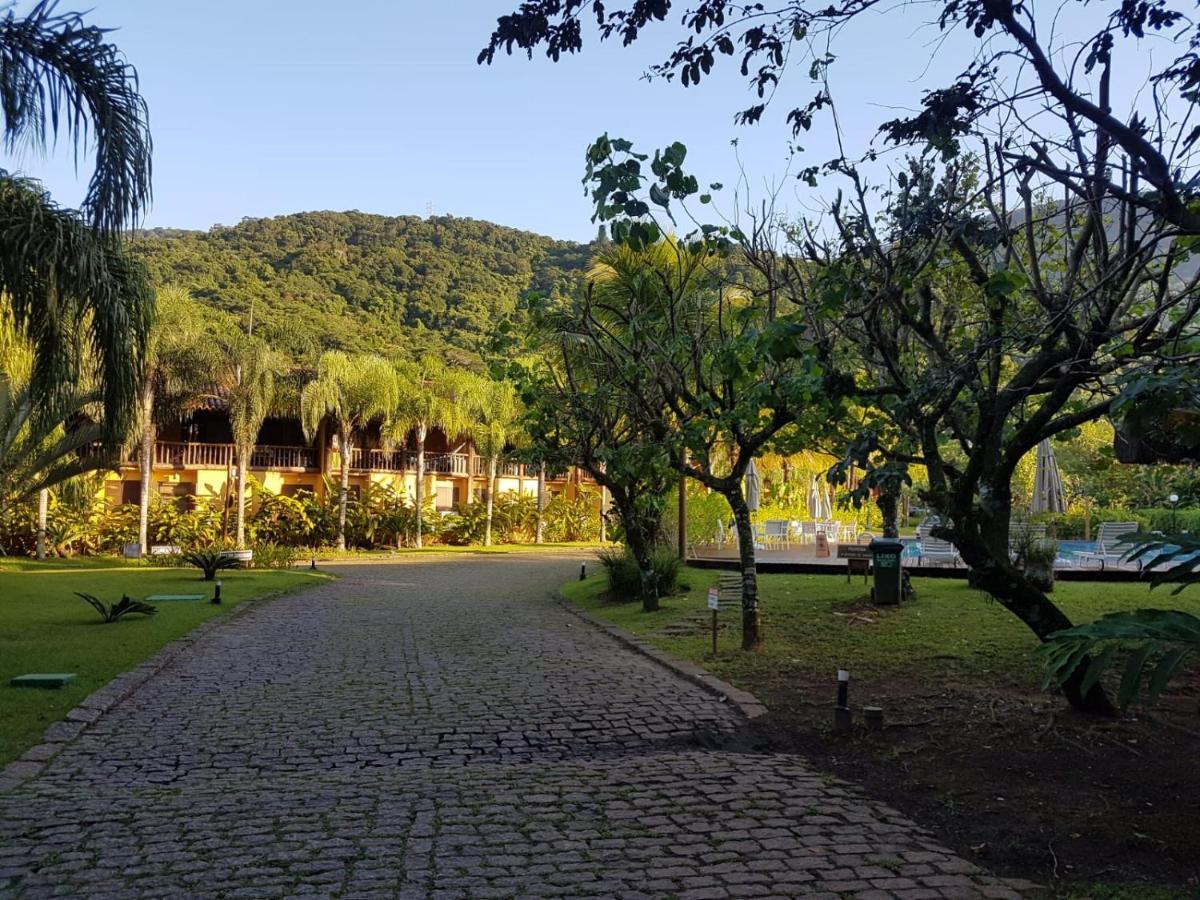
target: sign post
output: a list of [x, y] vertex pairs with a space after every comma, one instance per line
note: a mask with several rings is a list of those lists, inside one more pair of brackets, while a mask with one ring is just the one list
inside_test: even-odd
[[708, 607], [712, 613], [712, 652], [713, 658], [717, 656], [718, 619], [719, 607], [719, 592], [717, 587], [710, 587], [708, 591], [707, 598]]

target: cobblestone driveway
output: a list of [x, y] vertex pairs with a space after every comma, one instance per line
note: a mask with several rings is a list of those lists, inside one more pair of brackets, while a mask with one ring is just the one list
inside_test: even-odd
[[821, 778], [797, 758], [703, 750], [694, 732], [732, 732], [741, 723], [726, 705], [559, 609], [549, 593], [579, 565], [571, 556], [453, 557], [339, 569], [341, 581], [265, 604], [207, 632], [159, 674], [66, 744], [38, 776], [0, 795], [0, 896], [281, 896], [402, 897], [599, 896], [692, 898], [796, 895], [912, 898], [1017, 896], [1009, 887], [949, 853], [901, 815]]

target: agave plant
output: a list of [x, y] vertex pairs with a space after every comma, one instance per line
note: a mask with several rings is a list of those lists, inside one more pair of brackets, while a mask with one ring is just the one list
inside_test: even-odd
[[240, 560], [222, 550], [211, 548], [188, 551], [181, 556], [181, 562], [203, 570], [204, 581], [214, 581], [217, 571], [240, 567]]
[[154, 615], [158, 608], [153, 605], [140, 601], [134, 600], [124, 594], [119, 602], [107, 604], [95, 596], [87, 593], [75, 592], [75, 594], [90, 604], [100, 615], [105, 623], [113, 623], [128, 613], [138, 613], [148, 615]]
[[[1036, 651], [1044, 667], [1046, 684], [1062, 683], [1088, 660], [1081, 688], [1085, 694], [1119, 658], [1125, 665], [1117, 695], [1118, 704], [1124, 709], [1134, 700], [1145, 685], [1147, 697], [1152, 700], [1164, 691], [1172, 679], [1192, 656], [1200, 652], [1200, 617], [1177, 610], [1142, 609], [1106, 615], [1092, 623], [1057, 632]], [[1163, 584], [1175, 584], [1173, 596], [1191, 584], [1200, 583], [1200, 538], [1190, 535], [1141, 536], [1131, 540], [1127, 559], [1144, 561], [1143, 572], [1149, 576], [1151, 590]]]

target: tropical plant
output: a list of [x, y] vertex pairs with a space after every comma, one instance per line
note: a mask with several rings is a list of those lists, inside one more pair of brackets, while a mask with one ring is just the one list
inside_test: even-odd
[[235, 544], [239, 548], [244, 547], [246, 538], [246, 487], [248, 474], [259, 432], [276, 399], [276, 377], [282, 369], [282, 360], [262, 339], [234, 331], [222, 340], [226, 368], [224, 388], [237, 463]]
[[217, 388], [213, 375], [217, 362], [208, 326], [211, 316], [185, 292], [176, 287], [168, 286], [158, 290], [154, 317], [147, 336], [142, 379], [138, 395], [138, 436], [140, 440], [139, 464], [140, 468], [139, 520], [137, 540], [143, 554], [148, 551], [150, 504], [155, 444], [159, 425], [177, 419], [194, 405], [200, 397]]
[[128, 614], [135, 613], [153, 615], [158, 611], [156, 606], [140, 601], [132, 600], [128, 595], [123, 595], [120, 601], [110, 604], [106, 603], [95, 596], [87, 593], [75, 592], [76, 596], [82, 598], [94, 608], [100, 615], [104, 623], [113, 623]]
[[650, 554], [649, 576], [644, 571], [640, 562], [634, 558], [628, 547], [616, 547], [603, 550], [597, 555], [608, 581], [608, 594], [613, 601], [621, 601], [642, 598], [648, 593], [657, 598], [674, 594], [678, 588], [678, 576], [681, 564], [678, 554], [668, 547], [656, 547]]
[[346, 512], [349, 493], [349, 475], [354, 435], [373, 419], [386, 416], [397, 407], [398, 393], [396, 374], [391, 365], [381, 357], [369, 354], [349, 355], [340, 351], [327, 351], [319, 360], [315, 379], [303, 386], [300, 397], [301, 419], [306, 439], [313, 440], [322, 421], [327, 419], [336, 432], [339, 457], [338, 512], [337, 549], [346, 549]]
[[441, 355], [426, 354], [414, 362], [402, 361], [396, 363], [397, 389], [397, 403], [385, 422], [384, 435], [389, 444], [403, 442], [411, 431], [414, 437], [416, 453], [416, 474], [414, 504], [414, 545], [422, 547], [425, 491], [425, 445], [429, 430], [438, 428], [451, 440], [469, 431], [472, 424], [470, 401], [472, 380], [468, 374], [447, 364]]
[[488, 484], [485, 502], [486, 517], [483, 541], [485, 546], [491, 546], [498, 464], [505, 450], [521, 438], [520, 424], [521, 406], [515, 387], [509, 382], [475, 376], [469, 390], [469, 405], [472, 415], [471, 433], [477, 451], [486, 460]]
[[281, 544], [264, 542], [255, 544], [253, 558], [253, 567], [257, 569], [288, 569], [294, 566], [300, 555], [297, 547]]
[[139, 374], [153, 299], [140, 267], [121, 254], [119, 232], [136, 221], [151, 199], [151, 147], [146, 106], [138, 92], [137, 75], [114, 46], [106, 41], [107, 30], [85, 24], [78, 13], [56, 14], [54, 0], [42, 0], [21, 17], [11, 7], [0, 20], [0, 109], [5, 147], [46, 151], [62, 133], [76, 146], [94, 150], [94, 169], [80, 213], [57, 207], [37, 183], [0, 171], [0, 231], [5, 237], [0, 255], [0, 290], [9, 298], [18, 325], [27, 331], [35, 346], [37, 361], [31, 380], [32, 394], [56, 410], [77, 382], [80, 343], [89, 345], [96, 359], [104, 408], [105, 438], [114, 445], [123, 439], [135, 413]]
[[200, 569], [203, 574], [203, 581], [213, 581], [218, 571], [237, 568], [241, 567], [241, 561], [226, 551], [212, 547], [204, 549], [192, 549], [182, 554], [180, 558], [181, 563]]
[[599, 536], [598, 498], [595, 492], [581, 490], [573, 500], [562, 494], [554, 497], [547, 505], [544, 513], [546, 536], [551, 542], [580, 542], [597, 540]]
[[107, 434], [103, 422], [102, 395], [90, 388], [86, 373], [80, 372], [73, 386], [58, 388], [52, 400], [38, 399], [37, 392], [35, 347], [17, 323], [8, 306], [0, 299], [0, 507], [30, 497], [82, 473], [112, 466], [113, 458], [101, 451], [98, 442]]
[[256, 540], [273, 544], [294, 547], [308, 545], [316, 528], [311, 513], [312, 506], [306, 500], [311, 499], [311, 493], [300, 499], [273, 493], [260, 485], [256, 485], [254, 491], [256, 499], [256, 507], [250, 519], [250, 526]]
[[[1178, 610], [1142, 609], [1106, 615], [1091, 623], [1057, 631], [1036, 651], [1044, 668], [1047, 683], [1065, 684], [1080, 681], [1089, 689], [1098, 684], [1102, 675], [1123, 656], [1125, 667], [1117, 694], [1118, 706], [1125, 708], [1135, 699], [1145, 682], [1148, 697], [1153, 700], [1165, 689], [1187, 660], [1200, 651], [1200, 617]], [[1150, 589], [1173, 583], [1173, 596], [1191, 585], [1200, 584], [1200, 539], [1192, 534], [1158, 536], [1140, 535], [1131, 538], [1127, 560], [1143, 562], [1143, 571], [1150, 576]]]

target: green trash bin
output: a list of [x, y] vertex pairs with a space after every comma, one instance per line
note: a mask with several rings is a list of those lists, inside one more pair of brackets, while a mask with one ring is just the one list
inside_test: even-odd
[[902, 574], [901, 559], [904, 549], [903, 543], [897, 539], [889, 538], [874, 538], [869, 546], [873, 561], [874, 583], [872, 598], [877, 605], [899, 605], [902, 597]]

